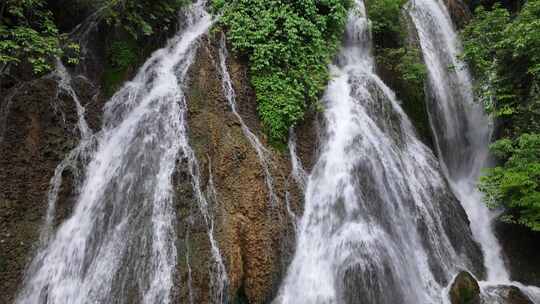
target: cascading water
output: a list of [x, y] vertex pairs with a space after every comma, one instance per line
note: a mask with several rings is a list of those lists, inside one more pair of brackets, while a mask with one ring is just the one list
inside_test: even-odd
[[286, 203], [287, 211], [289, 215], [292, 220], [296, 230], [296, 226], [298, 218], [294, 211], [292, 210], [290, 200], [290, 193], [289, 188], [291, 183], [291, 179], [295, 182], [302, 194], [304, 195], [307, 181], [307, 174], [302, 164], [301, 160], [297, 154], [297, 150], [296, 135], [293, 128], [289, 133], [288, 147], [289, 151], [289, 156], [291, 160], [291, 172], [289, 177], [287, 180]]
[[162, 49], [155, 52], [143, 66], [135, 78], [114, 95], [104, 108], [104, 121], [102, 131], [96, 135], [96, 150], [90, 158], [71, 217], [63, 222], [47, 243], [38, 252], [27, 271], [24, 285], [17, 298], [17, 303], [169, 303], [177, 259], [173, 201], [172, 176], [181, 150], [193, 165], [195, 158], [189, 153], [185, 116], [186, 108], [182, 85], [193, 59], [198, 39], [212, 25], [212, 18], [205, 12], [205, 0], [198, 0], [186, 14], [186, 27]]
[[64, 172], [69, 169], [72, 173], [77, 184], [81, 176], [80, 170], [80, 165], [87, 162], [95, 142], [92, 131], [87, 124], [85, 117], [85, 109], [81, 103], [77, 94], [72, 86], [72, 77], [60, 60], [57, 60], [55, 70], [50, 76], [58, 82], [57, 101], [60, 94], [67, 94], [75, 104], [76, 111], [78, 116], [77, 125], [80, 136], [79, 144], [68, 154], [56, 168], [53, 176], [51, 180], [47, 198], [48, 206], [44, 224], [41, 229], [40, 241], [41, 246], [45, 246], [49, 240], [53, 229], [56, 210], [56, 205], [63, 178]]
[[473, 267], [480, 253], [470, 234], [464, 213], [450, 192], [433, 154], [418, 140], [410, 122], [399, 106], [393, 93], [374, 73], [374, 64], [371, 52], [371, 37], [363, 3], [357, 0], [356, 7], [349, 17], [344, 45], [335, 65], [330, 68], [333, 76], [324, 96], [326, 133], [323, 138], [323, 147], [307, 183], [304, 214], [299, 224], [296, 252], [275, 303], [415, 303], [443, 303], [443, 290], [457, 269]]
[[307, 174], [297, 153], [296, 135], [293, 129], [290, 130], [288, 145], [291, 162], [291, 175], [298, 185], [300, 186], [301, 190], [304, 190], [306, 185], [307, 179]]
[[480, 243], [484, 256], [484, 262], [487, 273], [487, 282], [481, 283], [486, 303], [498, 303], [497, 294], [489, 291], [490, 285], [499, 284], [511, 284], [519, 287], [535, 302], [540, 302], [540, 289], [515, 282], [510, 282], [510, 277], [502, 258], [501, 247], [492, 230], [492, 222], [496, 214], [490, 211], [482, 201], [482, 196], [476, 186], [482, 168], [488, 164], [488, 147], [491, 135], [491, 121], [484, 112], [481, 104], [474, 100], [471, 77], [466, 66], [459, 58], [461, 46], [446, 6], [439, 0], [414, 0], [409, 4], [408, 11], [417, 30], [425, 62], [428, 69], [430, 96], [428, 107], [430, 120], [441, 162], [454, 193], [461, 202], [469, 217], [474, 238]]
[[475, 187], [482, 167], [486, 164], [491, 131], [491, 122], [483, 112], [481, 104], [474, 101], [472, 89], [472, 82], [466, 67], [458, 57], [461, 51], [460, 44], [449, 15], [444, 4], [437, 0], [414, 0], [410, 5], [408, 10], [418, 33], [429, 76], [430, 99], [428, 110], [438, 152], [453, 190], [467, 212], [475, 239], [482, 245], [488, 281], [508, 282], [509, 276], [501, 255], [501, 248], [491, 228], [493, 215], [482, 202], [482, 196]]

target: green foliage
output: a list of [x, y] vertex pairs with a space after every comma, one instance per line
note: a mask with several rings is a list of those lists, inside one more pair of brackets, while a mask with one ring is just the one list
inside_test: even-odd
[[401, 14], [403, 6], [406, 2], [405, 0], [369, 0], [366, 7], [372, 26], [372, 31], [376, 52], [377, 62], [382, 65], [386, 70], [397, 74], [399, 78], [416, 87], [422, 88], [427, 72], [426, 68], [422, 61], [419, 49], [407, 44], [405, 40], [407, 35], [401, 19]]
[[[69, 64], [78, 64], [80, 50], [78, 45], [69, 41], [66, 35], [60, 34], [50, 8], [54, 1], [40, 0], [5, 0], [0, 2], [0, 72], [8, 66], [26, 62], [30, 63], [35, 74], [42, 74], [51, 70], [53, 66], [51, 59], [55, 57], [62, 58]], [[167, 32], [177, 20], [177, 13], [181, 6], [190, 2], [186, 0], [162, 0], [158, 1], [150, 0], [77, 0], [72, 9], [84, 11], [99, 11], [105, 21], [119, 32], [128, 32], [132, 38], [137, 39], [160, 32]], [[114, 64], [126, 64], [120, 61]], [[125, 60], [131, 60], [132, 56]], [[127, 53], [123, 55], [132, 55]]]
[[105, 96], [112, 96], [117, 89], [118, 89], [125, 79], [130, 71], [132, 71], [139, 60], [139, 55], [137, 52], [138, 47], [136, 41], [132, 39], [128, 39], [124, 40], [118, 40], [113, 42], [107, 49], [107, 60], [108, 60], [105, 72], [103, 78]]
[[523, 132], [538, 130], [540, 114], [538, 100], [540, 85], [540, 0], [530, 0], [524, 6], [520, 14], [513, 19], [507, 10], [498, 5], [488, 10], [482, 7], [477, 8], [475, 17], [464, 29], [462, 34], [464, 43], [464, 58], [472, 69], [477, 80], [476, 93], [479, 99], [483, 101], [488, 112], [511, 121], [515, 130], [511, 131], [518, 135]]
[[421, 59], [420, 51], [416, 48], [408, 46], [397, 48], [382, 48], [378, 50], [378, 62], [383, 65], [384, 65], [387, 70], [396, 73], [401, 79], [418, 88], [422, 88], [427, 75], [427, 70]]
[[475, 13], [475, 17], [472, 22], [465, 27], [462, 32], [464, 48], [464, 56], [472, 69], [478, 77], [489, 74], [494, 67], [494, 59], [498, 50], [497, 46], [505, 37], [504, 32], [507, 24], [510, 20], [509, 12], [499, 6], [495, 6], [492, 10], [487, 10], [482, 7], [478, 8]]
[[419, 47], [408, 42], [405, 21], [402, 16], [402, 10], [407, 0], [368, 0], [366, 4], [367, 13], [372, 25], [372, 32], [375, 51], [375, 57], [380, 74], [384, 77], [386, 82], [396, 91], [399, 99], [403, 102], [402, 106], [414, 123], [417, 130], [425, 142], [431, 142], [431, 133], [425, 105], [424, 84], [427, 74], [427, 70], [422, 60]]
[[59, 57], [63, 54], [62, 45], [63, 38], [60, 34], [53, 20], [51, 11], [47, 9], [45, 0], [7, 0], [1, 5], [0, 16], [0, 66], [16, 65], [23, 62], [27, 62], [31, 64], [35, 74], [42, 74], [51, 70], [52, 66], [50, 59], [53, 57]]
[[222, 14], [219, 24], [227, 30], [227, 36], [234, 50], [249, 59], [251, 80], [256, 92], [260, 117], [271, 139], [277, 142], [284, 140], [288, 133], [288, 129], [302, 119], [307, 105], [317, 101], [329, 78], [327, 66], [331, 59], [338, 49], [346, 21], [348, 10], [351, 4], [349, 0], [234, 0], [230, 1], [213, 0], [213, 8]]
[[116, 41], [112, 43], [108, 52], [109, 58], [110, 63], [113, 67], [123, 69], [129, 67], [137, 62], [136, 45], [133, 41]]
[[495, 155], [504, 161], [503, 165], [490, 169], [480, 182], [480, 189], [485, 193], [488, 204], [495, 207], [502, 206], [507, 208], [506, 220], [522, 224], [536, 231], [540, 231], [540, 119], [540, 0], [528, 0], [517, 16], [513, 16], [498, 4], [489, 9], [479, 7], [475, 13], [475, 18], [463, 29], [464, 52], [463, 56], [470, 66], [477, 80], [476, 93], [479, 99], [483, 101], [487, 111], [500, 119], [502, 127], [501, 131], [507, 138], [498, 141], [492, 145], [492, 150]]
[[405, 34], [400, 23], [400, 16], [402, 7], [408, 1], [404, 0], [371, 0], [366, 2], [366, 6], [372, 26], [372, 32], [375, 37], [387, 37], [396, 41], [402, 40]]
[[503, 165], [488, 170], [486, 175], [481, 178], [480, 188], [486, 195], [486, 200], [489, 205], [493, 207], [505, 206], [510, 212], [503, 218], [507, 221], [522, 224], [536, 231], [540, 231], [540, 134], [524, 134], [515, 140], [505, 139], [500, 140], [491, 146], [494, 153], [505, 160]]
[[127, 32], [135, 39], [139, 39], [145, 36], [150, 36], [159, 32], [167, 32], [175, 23], [177, 19], [177, 14], [180, 8], [190, 2], [187, 0], [161, 0], [157, 1], [153, 0], [100, 0], [96, 1], [84, 0], [89, 2], [96, 8], [103, 8], [103, 14], [107, 23], [112, 26], [119, 28]]

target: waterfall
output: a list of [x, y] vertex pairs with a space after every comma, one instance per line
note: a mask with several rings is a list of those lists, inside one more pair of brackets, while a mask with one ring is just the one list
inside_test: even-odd
[[289, 136], [288, 147], [291, 160], [291, 175], [292, 177], [302, 190], [306, 190], [305, 189], [307, 178], [307, 174], [304, 168], [300, 159], [297, 154], [297, 149], [296, 136], [295, 131], [291, 128]]
[[233, 114], [241, 125], [242, 132], [256, 152], [263, 170], [266, 184], [269, 194], [269, 201], [274, 207], [279, 201], [274, 189], [274, 182], [270, 170], [272, 167], [271, 153], [263, 146], [257, 136], [251, 131], [237, 111], [236, 106], [236, 95], [227, 65], [228, 51], [227, 51], [225, 35], [222, 35], [220, 40], [219, 57], [220, 61], [219, 68], [222, 78], [222, 86], [226, 99]]
[[307, 181], [305, 197], [305, 210], [299, 224], [296, 253], [274, 303], [364, 303], [391, 304], [443, 303], [445, 287], [459, 268], [473, 268], [480, 253], [470, 234], [465, 215], [449, 189], [436, 159], [429, 149], [419, 141], [410, 122], [400, 107], [393, 92], [374, 74], [374, 61], [371, 51], [371, 36], [363, 2], [355, 0], [356, 7], [350, 13], [342, 50], [331, 70], [332, 78], [323, 97], [325, 126], [320, 155]]
[[413, 0], [410, 4], [408, 11], [417, 30], [429, 77], [430, 99], [428, 103], [428, 112], [441, 162], [455, 194], [461, 202], [469, 217], [473, 234], [476, 240], [481, 244], [488, 281], [509, 282], [509, 276], [501, 254], [501, 248], [491, 228], [494, 215], [482, 201], [482, 194], [475, 188], [481, 169], [486, 163], [488, 156], [488, 146], [491, 134], [491, 122], [484, 113], [481, 104], [474, 101], [471, 78], [466, 67], [458, 57], [461, 52], [460, 43], [445, 5], [440, 0]]
[[[89, 127], [85, 118], [85, 109], [81, 103], [79, 98], [72, 85], [72, 77], [61, 61], [57, 59], [56, 64], [56, 68], [50, 76], [58, 82], [57, 101], [59, 98], [60, 94], [67, 94], [74, 102], [78, 118], [77, 125], [80, 137], [79, 144], [71, 151], [67, 155], [56, 168], [50, 183], [47, 199], [48, 205], [44, 224], [42, 226], [40, 236], [40, 245], [45, 246], [49, 239], [53, 230], [55, 215], [56, 217], [56, 206], [63, 179], [64, 172], [69, 169], [72, 173], [77, 184], [81, 176], [80, 168], [81, 162], [84, 163], [88, 161], [89, 155], [95, 143], [93, 132]], [[60, 114], [64, 117], [64, 113]]]
[[[205, 10], [205, 0], [198, 0], [186, 14], [186, 27], [163, 48], [155, 52], [142, 67], [134, 79], [126, 84], [105, 104], [102, 131], [96, 135], [96, 147], [85, 169], [83, 180], [77, 192], [76, 202], [71, 216], [60, 225], [45, 246], [38, 251], [27, 271], [24, 284], [17, 298], [17, 303], [170, 303], [177, 258], [175, 222], [176, 216], [173, 206], [172, 177], [180, 152], [189, 152], [186, 125], [186, 109], [183, 84], [195, 54], [198, 38], [207, 32], [213, 20]], [[193, 155], [185, 155], [190, 159], [194, 160]]]
[[[211, 276], [209, 284], [210, 292], [210, 303], [226, 303], [226, 288], [228, 284], [228, 279], [225, 266], [221, 256], [217, 241], [214, 236], [214, 219], [209, 201], [215, 205], [218, 203], [217, 194], [213, 181], [213, 175], [211, 169], [211, 164], [209, 161], [209, 177], [207, 194], [203, 193], [200, 181], [200, 173], [198, 161], [193, 150], [189, 144], [188, 139], [186, 126], [182, 124], [181, 132], [183, 136], [180, 145], [184, 156], [187, 160], [193, 190], [197, 200], [197, 204], [205, 222], [210, 245], [211, 254], [213, 261], [213, 265], [210, 265]], [[188, 260], [188, 272], [190, 283], [189, 290], [190, 304], [192, 301], [193, 292], [191, 289], [191, 267]], [[182, 104], [186, 108], [186, 103]]]
[[466, 211], [471, 223], [471, 227], [474, 238], [481, 246], [484, 257], [484, 264], [487, 271], [486, 282], [481, 282], [482, 298], [487, 303], [499, 303], [500, 299], [496, 289], [491, 288], [499, 284], [513, 285], [519, 288], [535, 303], [540, 303], [540, 287], [526, 286], [518, 282], [511, 282], [509, 273], [504, 263], [501, 247], [492, 229], [492, 223], [497, 214], [491, 211], [483, 202], [483, 198], [476, 186], [482, 167], [489, 165], [488, 146], [490, 141], [492, 124], [489, 118], [483, 111], [482, 104], [474, 100], [471, 78], [466, 65], [459, 58], [461, 45], [446, 7], [441, 1], [425, 0], [414, 0], [409, 4], [408, 11], [417, 30], [429, 77], [430, 99], [428, 103], [428, 112], [441, 162], [452, 189]]
[[289, 156], [291, 160], [291, 172], [286, 182], [286, 205], [287, 211], [293, 223], [295, 230], [297, 229], [297, 225], [298, 217], [292, 209], [291, 204], [290, 193], [291, 181], [295, 182], [302, 195], [306, 192], [305, 191], [307, 180], [307, 174], [302, 164], [301, 160], [297, 154], [297, 143], [295, 131], [292, 127], [289, 132], [288, 148], [289, 152]]

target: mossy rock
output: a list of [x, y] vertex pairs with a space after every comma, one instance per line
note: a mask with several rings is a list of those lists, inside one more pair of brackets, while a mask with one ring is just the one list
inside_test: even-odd
[[468, 272], [464, 271], [460, 272], [452, 284], [450, 291], [450, 299], [452, 304], [480, 304], [480, 289], [478, 283], [474, 277]]

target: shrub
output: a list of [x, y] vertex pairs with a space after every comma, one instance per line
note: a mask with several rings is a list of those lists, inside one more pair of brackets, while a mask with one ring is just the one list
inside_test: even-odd
[[540, 134], [522, 134], [520, 137], [513, 141], [509, 139], [503, 139], [498, 141], [492, 145], [493, 152], [498, 156], [504, 159], [504, 164], [500, 166], [487, 170], [486, 175], [481, 178], [480, 188], [486, 195], [486, 202], [492, 207], [498, 207], [502, 206], [506, 207], [509, 212], [502, 218], [509, 222], [522, 224], [536, 231], [540, 231]]
[[42, 74], [49, 71], [53, 68], [51, 57], [60, 57], [63, 53], [61, 45], [62, 38], [53, 20], [51, 11], [47, 9], [45, 0], [7, 0], [1, 5], [0, 16], [0, 73], [6, 68], [11, 65], [16, 65], [23, 62], [30, 63], [35, 74]]
[[501, 123], [500, 133], [506, 137], [492, 145], [492, 152], [501, 159], [502, 165], [488, 170], [487, 175], [481, 178], [480, 188], [486, 195], [486, 201], [491, 206], [497, 207], [502, 206], [507, 208], [505, 220], [525, 225], [534, 230], [540, 231], [540, 72], [540, 0], [528, 0], [517, 16], [512, 16], [506, 9], [496, 5], [488, 9], [479, 6], [475, 13], [475, 17], [464, 29], [462, 33], [464, 44], [464, 58], [471, 67], [477, 80], [476, 94], [484, 103], [487, 111], [497, 117]]
[[320, 1], [306, 0], [235, 0], [229, 1], [213, 0], [213, 8], [222, 14], [219, 23], [227, 32], [227, 37], [232, 46], [233, 50], [249, 59], [251, 81], [257, 96], [259, 113], [264, 126], [272, 141], [281, 142], [286, 138], [289, 128], [301, 120], [308, 104], [316, 103], [329, 78], [327, 67], [339, 47], [347, 16], [347, 12], [351, 5], [350, 0], [324, 0]]

